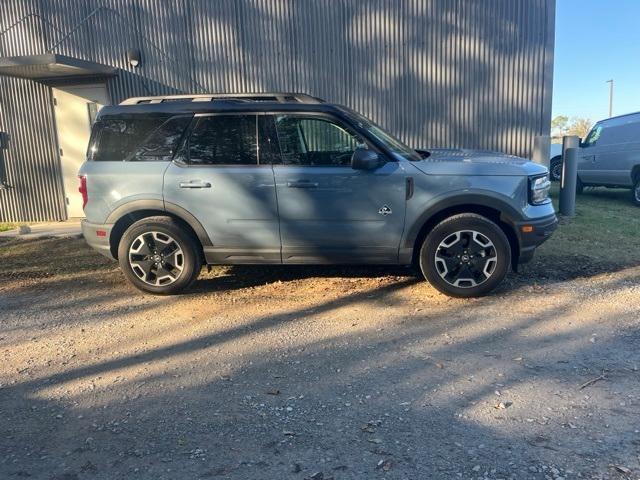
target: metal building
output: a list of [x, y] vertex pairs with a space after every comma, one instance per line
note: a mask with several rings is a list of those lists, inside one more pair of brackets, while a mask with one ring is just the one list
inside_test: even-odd
[[414, 147], [460, 147], [494, 149], [524, 156], [531, 155], [534, 137], [550, 130], [555, 0], [5, 0], [0, 3], [0, 205], [0, 221], [32, 221], [59, 220], [81, 215], [75, 175], [84, 155], [91, 122], [101, 105], [119, 102], [130, 96], [177, 93], [291, 91], [304, 92], [357, 109]]

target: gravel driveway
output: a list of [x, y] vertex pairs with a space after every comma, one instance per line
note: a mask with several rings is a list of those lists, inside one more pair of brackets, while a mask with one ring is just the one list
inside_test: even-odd
[[[477, 300], [454, 300], [443, 296], [405, 269], [255, 267], [218, 269], [202, 278], [191, 293], [177, 297], [152, 297], [129, 288], [113, 264], [101, 261], [87, 269], [71, 261], [38, 274], [0, 278], [0, 478], [50, 479], [428, 479], [480, 479], [640, 478], [640, 263], [607, 270], [575, 260], [556, 269], [550, 246], [538, 261], [512, 277], [492, 296]], [[69, 249], [93, 256], [80, 240], [66, 240]], [[52, 240], [39, 246], [42, 256], [60, 246]]]

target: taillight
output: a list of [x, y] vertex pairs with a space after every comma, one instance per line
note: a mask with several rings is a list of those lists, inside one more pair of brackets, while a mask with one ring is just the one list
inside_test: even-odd
[[88, 201], [87, 179], [86, 176], [82, 175], [78, 176], [80, 183], [79, 188], [79, 192], [81, 193], [83, 201], [83, 209], [84, 209]]

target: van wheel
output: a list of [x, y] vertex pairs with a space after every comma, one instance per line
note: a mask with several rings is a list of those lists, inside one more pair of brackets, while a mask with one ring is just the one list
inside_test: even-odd
[[465, 213], [453, 216], [439, 223], [427, 236], [420, 250], [419, 260], [421, 271], [430, 284], [444, 294], [455, 297], [475, 297], [485, 295], [501, 283], [510, 268], [511, 260], [511, 251], [509, 242], [503, 230], [493, 222], [479, 214]]
[[562, 156], [557, 156], [552, 158], [550, 162], [550, 170], [549, 168], [550, 176], [551, 181], [560, 181], [562, 173]]
[[577, 177], [576, 182], [576, 194], [580, 195], [583, 194], [584, 190], [584, 186], [582, 182], [579, 177]]
[[634, 205], [639, 206], [640, 206], [640, 177], [639, 175], [635, 182], [634, 186], [632, 190], [632, 201]]
[[156, 216], [139, 220], [130, 226], [125, 232], [120, 241], [118, 251], [118, 258], [121, 269], [127, 278], [135, 287], [146, 292], [157, 294], [175, 294], [190, 286], [194, 282], [201, 270], [201, 260], [196, 242], [177, 221], [170, 217]]

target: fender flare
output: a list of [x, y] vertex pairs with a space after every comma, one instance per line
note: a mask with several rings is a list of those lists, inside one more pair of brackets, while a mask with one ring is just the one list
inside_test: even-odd
[[483, 190], [481, 191], [466, 191], [463, 193], [452, 193], [445, 196], [437, 197], [427, 204], [420, 215], [411, 224], [407, 226], [406, 233], [403, 243], [403, 248], [408, 248], [413, 249], [419, 234], [426, 223], [441, 212], [447, 209], [462, 206], [477, 206], [490, 208], [499, 212], [501, 220], [510, 226], [515, 229], [516, 223], [523, 218], [521, 213], [508, 202], [512, 199], [500, 195], [490, 191]]
[[182, 207], [169, 202], [165, 202], [159, 199], [146, 199], [144, 200], [135, 200], [121, 205], [110, 213], [105, 223], [110, 224], [114, 224], [125, 216], [139, 211], [150, 210], [163, 211], [169, 213], [187, 223], [194, 231], [203, 247], [212, 246], [213, 244], [206, 231], [198, 219]]

